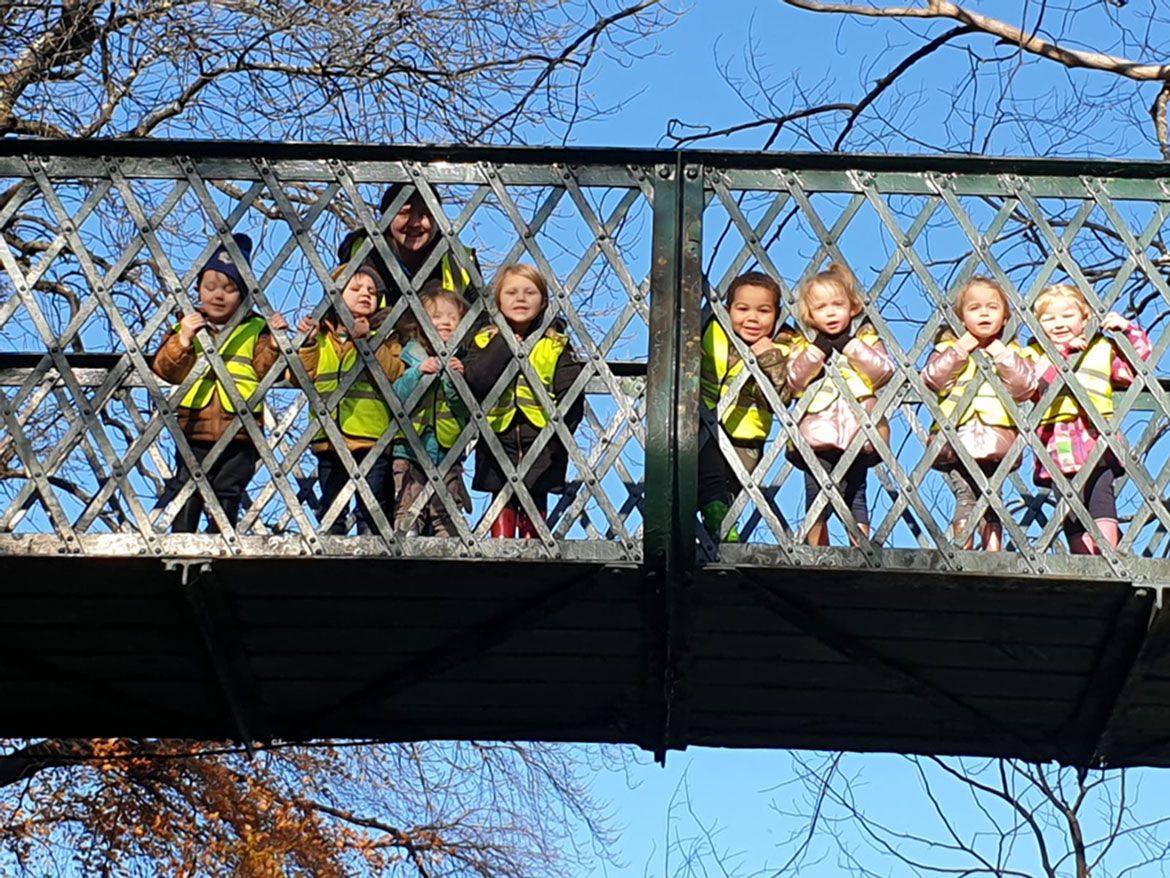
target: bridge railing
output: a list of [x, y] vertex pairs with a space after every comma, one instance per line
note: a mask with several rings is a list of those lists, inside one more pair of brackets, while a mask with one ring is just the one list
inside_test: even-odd
[[[648, 558], [815, 566], [918, 566], [1040, 574], [1077, 570], [1113, 578], [1161, 578], [1170, 539], [1166, 369], [1168, 167], [1160, 165], [626, 151], [334, 147], [177, 143], [42, 143], [0, 142], [0, 384], [0, 529], [7, 551], [448, 556], [643, 562]], [[424, 278], [446, 258], [484, 292], [502, 264], [529, 262], [551, 283], [547, 323], [568, 335], [581, 371], [562, 398], [542, 400], [557, 412], [524, 457], [503, 466], [509, 484], [495, 496], [473, 491], [473, 512], [455, 515], [458, 534], [450, 539], [405, 536], [367, 479], [371, 458], [388, 451], [397, 434], [382, 436], [364, 465], [342, 452], [350, 479], [331, 508], [322, 508], [309, 446], [318, 429], [344, 445], [330, 412], [342, 392], [320, 396], [298, 361], [297, 317], [321, 314], [338, 300], [336, 244], [353, 229], [367, 235], [357, 257], [381, 256], [402, 295], [386, 324], [427, 319], [416, 298]], [[1061, 363], [1031, 307], [1049, 284], [1072, 282], [1092, 304], [1091, 335], [1112, 310], [1141, 325], [1153, 341], [1148, 359], [1124, 335], [1108, 334], [1132, 368], [1132, 384], [1113, 390], [1113, 415], [1104, 417], [1065, 366], [1033, 399], [1013, 400], [999, 381], [989, 381], [1020, 432], [1005, 460], [989, 469], [961, 450], [950, 472], [938, 469], [940, 449], [955, 431], [920, 373], [941, 329], [961, 329], [953, 307], [958, 290], [975, 274], [993, 278], [1010, 299], [1006, 335]], [[782, 285], [780, 323], [807, 337], [797, 306], [800, 285], [835, 260], [849, 266], [864, 292], [862, 314], [889, 354], [892, 371], [868, 412], [851, 405], [862, 428], [827, 465], [798, 429], [816, 393], [786, 403], [733, 331], [724, 295], [732, 279], [746, 270], [763, 270]], [[164, 332], [192, 310], [195, 274], [218, 245], [233, 250], [232, 232], [247, 232], [256, 243], [250, 264], [241, 264], [252, 309], [269, 320], [282, 313], [293, 328], [275, 331], [279, 363], [262, 381], [264, 413], [243, 411], [201, 464], [177, 425], [177, 406], [199, 375], [171, 387], [149, 368]], [[471, 414], [457, 444], [426, 472], [423, 503], [460, 464], [468, 481], [478, 455], [506, 457], [483, 415], [520, 374], [539, 385], [522, 347], [489, 398], [477, 400], [459, 373], [447, 374]], [[1102, 439], [1079, 474], [1051, 473], [1051, 485], [1033, 479], [1034, 462], [1049, 452], [1037, 432], [1044, 411], [1063, 391], [1071, 394]], [[716, 420], [749, 380], [756, 383], [775, 420], [758, 464], [749, 472]], [[717, 412], [700, 413], [699, 364], [703, 327], [713, 319], [748, 363]], [[439, 241], [420, 273], [409, 277], [384, 240], [394, 212], [417, 192], [438, 224]], [[233, 528], [205, 473], [240, 428], [260, 451], [240, 520]], [[729, 470], [729, 513], [712, 533], [697, 520], [696, 476], [702, 447], [714, 441]], [[567, 489], [549, 503], [546, 523], [524, 481], [540, 451], [560, 443], [567, 449]], [[1106, 464], [1116, 473], [1121, 542], [1113, 549], [1083, 495], [1092, 472]], [[492, 540], [490, 526], [507, 503], [531, 513], [536, 539]], [[411, 405], [375, 367], [373, 381], [417, 457], [424, 451], [406, 416]], [[182, 503], [201, 496], [215, 535], [169, 534]], [[865, 462], [868, 524], [858, 521], [838, 483], [853, 464]], [[1004, 553], [963, 552], [987, 512], [1002, 522]], [[507, 326], [487, 293], [476, 297], [461, 328], [463, 345], [479, 325]], [[959, 472], [969, 472], [977, 503], [966, 524], [953, 528], [954, 488]], [[1104, 549], [1099, 559], [1072, 558], [1062, 531], [1073, 520]], [[356, 493], [373, 511], [373, 533], [353, 537], [349, 508]], [[176, 497], [158, 507], [158, 499], [180, 463], [194, 473]], [[815, 519], [828, 511], [830, 548], [807, 546]], [[213, 374], [234, 388], [221, 357], [205, 356]], [[407, 184], [383, 211], [375, 207], [391, 184]], [[357, 345], [363, 361], [374, 367], [377, 342]], [[582, 404], [582, 423], [571, 431], [564, 416]], [[846, 393], [845, 378], [830, 368], [827, 385]]]
[[[865, 304], [853, 325], [869, 324], [888, 354], [892, 372], [867, 413], [853, 406], [862, 427], [840, 453], [819, 456], [798, 426], [817, 406], [813, 389], [783, 407], [758, 368], [751, 375], [767, 392], [778, 423], [757, 468], [750, 474], [737, 465], [725, 432], [704, 424], [704, 441], [717, 440], [742, 486], [722, 529], [725, 538], [738, 518], [742, 537], [754, 545], [729, 554], [763, 563], [835, 563], [830, 556], [814, 560], [802, 545], [824, 509], [833, 514], [832, 542], [855, 547], [849, 563], [915, 564], [906, 553], [921, 550], [943, 568], [1046, 574], [1068, 569], [1112, 577], [1160, 577], [1167, 548], [1167, 393], [1157, 376], [1165, 370], [1167, 345], [1163, 330], [1170, 308], [1163, 230], [1170, 208], [1160, 167], [1027, 162], [942, 161], [916, 169], [914, 159], [886, 158], [844, 167], [814, 160], [769, 168], [737, 166], [733, 160], [706, 169], [704, 228], [708, 306], [717, 321], [731, 329], [722, 294], [734, 275], [754, 265], [781, 281], [791, 326], [807, 335], [795, 313], [800, 287], [834, 260], [848, 266], [859, 280]], [[989, 358], [976, 358], [979, 378], [985, 378], [1019, 432], [1011, 449], [997, 462], [978, 461], [956, 436], [957, 414], [975, 397], [977, 377], [948, 414], [924, 379], [923, 366], [948, 332], [957, 337], [965, 332], [955, 308], [958, 293], [975, 276], [987, 277], [1007, 294], [1009, 314], [1003, 340], [1016, 340], [1039, 376], [1053, 362], [1058, 372], [1026, 399], [1014, 399]], [[1104, 415], [1072, 372], [1080, 357], [1064, 357], [1045, 332], [1033, 307], [1044, 289], [1069, 283], [1084, 293], [1092, 312], [1085, 333], [1089, 340], [1101, 331], [1128, 366], [1130, 383], [1112, 382], [1112, 415]], [[1067, 395], [1085, 415], [1088, 430], [1102, 437], [1075, 472], [1061, 472], [1039, 428], [1055, 399]], [[1092, 487], [1101, 470], [1116, 478], [1120, 542], [1112, 549]], [[841, 489], [853, 462], [868, 471], [868, 523], [858, 523]], [[989, 515], [1001, 523], [1006, 558], [961, 550], [979, 540], [981, 520]], [[955, 490], [964, 478], [975, 487], [976, 505], [965, 521], [954, 522]], [[1100, 558], [1071, 557], [1065, 531], [1084, 531], [1102, 551]], [[1148, 331], [1152, 352], [1133, 334], [1101, 329], [1111, 311]], [[840, 371], [821, 380], [849, 397]]]

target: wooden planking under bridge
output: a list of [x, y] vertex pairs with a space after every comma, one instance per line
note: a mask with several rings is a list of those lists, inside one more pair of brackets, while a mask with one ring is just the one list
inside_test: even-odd
[[688, 746], [783, 747], [1018, 757], [1088, 765], [1170, 765], [1170, 618], [1157, 608], [1160, 588], [1077, 575], [932, 572], [927, 552], [915, 552], [916, 565], [904, 570], [850, 568], [848, 550], [835, 568], [786, 565], [763, 548], [724, 547], [722, 563], [701, 566], [662, 613], [662, 596], [637, 564], [581, 561], [399, 559], [364, 557], [101, 557], [94, 538], [87, 555], [47, 555], [0, 546], [0, 688], [5, 693], [0, 736], [233, 738], [254, 740], [365, 737], [387, 740], [479, 738], [633, 743], [659, 752]]

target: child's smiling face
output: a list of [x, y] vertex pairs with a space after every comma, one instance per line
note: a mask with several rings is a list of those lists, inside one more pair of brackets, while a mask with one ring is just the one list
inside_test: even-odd
[[1049, 339], [1059, 345], [1064, 345], [1084, 334], [1087, 316], [1078, 302], [1074, 298], [1061, 296], [1051, 299], [1037, 316], [1042, 329]]
[[1007, 317], [1007, 310], [1002, 296], [998, 290], [986, 284], [977, 283], [969, 286], [963, 291], [959, 311], [964, 328], [977, 339], [981, 340], [993, 338], [1002, 330]]
[[733, 331], [746, 343], [750, 345], [763, 338], [770, 338], [775, 327], [777, 316], [776, 297], [773, 291], [761, 286], [744, 283], [735, 290], [734, 297], [728, 308]]
[[358, 271], [347, 283], [342, 293], [343, 301], [355, 317], [369, 317], [377, 310], [378, 300], [378, 293], [376, 283], [368, 274]]
[[501, 313], [516, 332], [525, 332], [542, 311], [544, 304], [544, 297], [537, 285], [525, 275], [518, 272], [509, 272], [499, 290], [498, 305]]
[[233, 279], [224, 273], [214, 270], [205, 270], [201, 276], [198, 287], [200, 309], [208, 321], [215, 324], [225, 324], [239, 306], [242, 299], [241, 292]]

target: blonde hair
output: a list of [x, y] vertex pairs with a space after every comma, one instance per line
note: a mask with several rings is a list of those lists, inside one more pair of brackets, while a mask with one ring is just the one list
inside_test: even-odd
[[861, 297], [856, 279], [851, 271], [842, 263], [832, 262], [827, 269], [806, 280], [800, 287], [797, 304], [797, 312], [801, 321], [806, 324], [811, 323], [811, 313], [809, 299], [816, 288], [823, 286], [842, 296], [849, 302], [851, 315], [856, 317], [864, 308], [864, 303]]
[[547, 281], [541, 273], [533, 266], [521, 263], [513, 263], [501, 267], [494, 278], [492, 286], [493, 296], [497, 309], [499, 305], [501, 292], [507, 277], [511, 275], [519, 275], [533, 283], [541, 294], [542, 299], [541, 314], [547, 308], [549, 300]]
[[1040, 316], [1050, 306], [1057, 301], [1070, 301], [1077, 306], [1086, 321], [1091, 315], [1092, 311], [1088, 301], [1080, 289], [1070, 284], [1063, 283], [1047, 286], [1039, 295], [1033, 304], [1033, 311], [1036, 316]]
[[954, 305], [954, 311], [961, 320], [963, 303], [967, 293], [974, 287], [983, 286], [992, 289], [998, 296], [1004, 308], [1005, 315], [1010, 314], [1011, 308], [1008, 297], [1001, 285], [989, 277], [981, 275], [976, 275], [971, 277], [958, 293]]

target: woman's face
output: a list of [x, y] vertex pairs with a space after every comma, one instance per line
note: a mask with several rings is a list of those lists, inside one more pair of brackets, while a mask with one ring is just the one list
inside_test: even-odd
[[539, 315], [543, 307], [543, 295], [535, 283], [520, 273], [513, 272], [506, 275], [499, 292], [498, 305], [501, 313], [517, 333], [524, 333]]
[[387, 231], [395, 250], [409, 261], [412, 257], [416, 257], [429, 246], [434, 239], [437, 229], [433, 216], [419, 195], [415, 195], [402, 207], [392, 220]]

